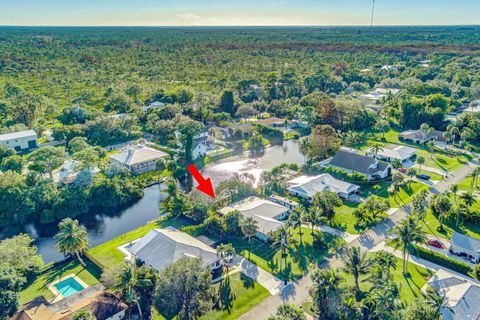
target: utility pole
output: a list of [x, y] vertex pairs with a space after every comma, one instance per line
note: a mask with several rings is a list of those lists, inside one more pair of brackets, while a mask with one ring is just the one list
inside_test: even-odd
[[373, 0], [372, 8], [371, 19], [371, 27], [373, 27], [374, 16], [375, 4], [375, 0]]

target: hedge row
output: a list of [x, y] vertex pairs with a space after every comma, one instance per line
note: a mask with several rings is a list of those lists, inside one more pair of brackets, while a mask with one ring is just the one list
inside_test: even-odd
[[416, 251], [411, 254], [417, 255], [421, 258], [437, 264], [458, 272], [462, 274], [467, 275], [472, 270], [469, 264], [450, 258], [444, 255], [420, 246], [414, 246]]

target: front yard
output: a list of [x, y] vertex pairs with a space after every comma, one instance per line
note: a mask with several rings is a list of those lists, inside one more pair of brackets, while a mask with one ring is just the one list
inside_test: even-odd
[[323, 232], [320, 237], [325, 245], [324, 247], [313, 246], [312, 230], [306, 228], [302, 228], [303, 233], [301, 237], [296, 227], [292, 232], [291, 243], [288, 248], [286, 257], [282, 257], [281, 249], [279, 245], [265, 243], [252, 238], [250, 246], [246, 238], [236, 238], [225, 241], [232, 243], [238, 253], [255, 264], [259, 267], [271, 273], [280, 279], [288, 279], [293, 280], [301, 278], [305, 273], [323, 262], [326, 256], [333, 254], [342, 247], [344, 243], [341, 238]]

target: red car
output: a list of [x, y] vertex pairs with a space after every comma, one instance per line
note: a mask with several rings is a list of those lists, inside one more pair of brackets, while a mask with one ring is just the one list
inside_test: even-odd
[[405, 168], [398, 168], [398, 171], [402, 173], [406, 173], [407, 169]]
[[443, 249], [445, 248], [445, 245], [440, 241], [436, 239], [431, 239], [429, 240], [428, 241], [428, 245], [438, 248]]

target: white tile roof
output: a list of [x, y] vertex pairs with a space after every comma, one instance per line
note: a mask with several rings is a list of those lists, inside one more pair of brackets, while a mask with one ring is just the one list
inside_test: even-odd
[[[386, 157], [394, 159], [403, 160], [407, 159], [411, 157], [416, 153], [417, 149], [411, 147], [399, 145], [392, 144], [381, 148], [383, 149], [378, 151], [377, 155], [379, 156]], [[373, 148], [370, 148], [367, 152], [373, 154]]]
[[35, 139], [37, 135], [35, 131], [33, 130], [27, 130], [25, 131], [13, 132], [4, 134], [0, 134], [0, 141], [4, 141], [22, 138], [31, 137], [35, 137]]
[[270, 232], [276, 230], [284, 223], [274, 218], [290, 210], [289, 209], [281, 205], [266, 199], [261, 199], [257, 197], [250, 197], [248, 198], [219, 210], [219, 213], [223, 215], [227, 214], [232, 211], [238, 210], [244, 217], [251, 217], [257, 222], [258, 230], [267, 235]]
[[442, 311], [443, 319], [446, 320], [477, 320], [480, 316], [480, 288], [479, 284], [469, 279], [451, 273], [443, 269], [439, 269], [429, 280], [427, 284], [437, 290], [441, 295], [445, 295], [447, 299], [447, 305], [455, 312], [453, 313], [445, 307]]
[[168, 154], [164, 152], [154, 149], [141, 146], [136, 148], [129, 148], [122, 152], [117, 154], [110, 155], [110, 158], [122, 163], [129, 165], [133, 165], [153, 160], [157, 160], [168, 156]]
[[337, 179], [327, 173], [316, 176], [301, 176], [294, 179], [287, 183], [291, 186], [287, 188], [289, 191], [304, 195], [306, 197], [312, 197], [318, 192], [326, 191], [330, 191], [336, 193], [342, 192], [347, 194], [358, 189], [359, 186]]

